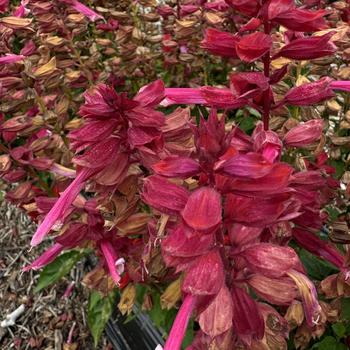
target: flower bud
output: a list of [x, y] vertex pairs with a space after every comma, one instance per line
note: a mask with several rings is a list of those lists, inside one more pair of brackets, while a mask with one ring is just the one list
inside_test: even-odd
[[174, 307], [181, 298], [181, 288], [182, 278], [179, 278], [173, 282], [169, 285], [161, 296], [160, 301], [162, 309], [166, 309], [169, 310]]
[[302, 147], [307, 146], [317, 141], [321, 137], [324, 124], [322, 119], [318, 119], [314, 120], [311, 120], [307, 122], [300, 124], [288, 131], [284, 138], [284, 142], [287, 146]]
[[127, 285], [121, 294], [121, 298], [119, 304], [118, 302], [118, 307], [122, 315], [130, 315], [131, 312], [136, 300], [136, 290], [135, 285], [131, 284]]

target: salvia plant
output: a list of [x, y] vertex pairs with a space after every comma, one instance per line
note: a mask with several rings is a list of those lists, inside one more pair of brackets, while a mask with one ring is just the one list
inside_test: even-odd
[[86, 254], [95, 254], [97, 263], [81, 282], [104, 296], [107, 304], [116, 289], [120, 294], [119, 310], [129, 314], [136, 302], [151, 314], [156, 324], [166, 331], [164, 350], [245, 349], [269, 349], [306, 348], [312, 343], [316, 349], [346, 348], [349, 312], [345, 312], [350, 294], [348, 206], [350, 176], [347, 170], [350, 122], [349, 106], [350, 72], [346, 65], [350, 57], [348, 25], [350, 18], [348, 4], [344, 2], [277, 0], [157, 1], [98, 1], [83, 3], [76, 0], [23, 0], [19, 3], [0, 0], [0, 51], [1, 140], [0, 175], [6, 186], [6, 199], [24, 209], [39, 225], [31, 240], [32, 247], [49, 240], [50, 246], [22, 270], [42, 270], [38, 290], [46, 286], [45, 277], [59, 259], [73, 259], [71, 266]]

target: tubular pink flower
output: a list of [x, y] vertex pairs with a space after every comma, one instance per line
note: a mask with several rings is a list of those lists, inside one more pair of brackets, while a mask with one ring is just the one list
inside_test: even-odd
[[112, 245], [109, 241], [105, 240], [103, 240], [100, 245], [101, 249], [102, 252], [106, 261], [109, 271], [114, 282], [115, 282], [118, 286], [121, 278], [117, 270], [117, 268], [121, 268], [116, 266], [116, 262], [118, 263], [119, 260], [117, 260], [117, 255]]
[[187, 295], [178, 312], [176, 318], [172, 327], [168, 338], [164, 346], [164, 350], [180, 350], [181, 346], [186, 330], [188, 323], [195, 305], [195, 297], [191, 295]]
[[161, 103], [162, 106], [168, 106], [176, 104], [204, 104], [207, 102], [206, 101], [202, 95], [200, 89], [194, 88], [165, 88], [165, 98]]
[[350, 92], [350, 80], [348, 81], [333, 81], [330, 83], [330, 87], [334, 90], [339, 90], [346, 91]]
[[22, 270], [26, 272], [30, 270], [37, 270], [45, 266], [51, 262], [61, 253], [64, 248], [64, 246], [58, 243], [57, 243], [45, 251], [42, 255], [35, 260], [29, 265], [23, 268]]
[[321, 313], [321, 307], [318, 302], [316, 289], [314, 285], [307, 276], [295, 270], [291, 270], [286, 274], [291, 278], [292, 278], [296, 285], [299, 291], [302, 301], [305, 315], [307, 323], [311, 328], [318, 323]]
[[105, 18], [101, 15], [92, 10], [88, 7], [76, 0], [74, 0], [72, 4], [72, 6], [75, 10], [89, 18], [89, 20], [94, 22], [95, 21], [98, 19], [102, 19]]
[[96, 171], [93, 169], [83, 169], [77, 176], [67, 189], [61, 195], [43, 221], [39, 226], [33, 237], [31, 241], [31, 245], [34, 246], [38, 245], [44, 238], [56, 222], [61, 218], [62, 218], [65, 212], [72, 203], [82, 189], [86, 180]]
[[21, 3], [19, 7], [14, 11], [13, 16], [18, 17], [25, 17], [28, 13], [29, 15], [30, 10], [26, 7], [28, 5], [29, 1], [30, 0], [21, 0]]
[[68, 168], [61, 165], [57, 163], [53, 163], [51, 167], [50, 166], [50, 171], [57, 175], [58, 175], [69, 178], [75, 178], [76, 176], [76, 171], [73, 169]]
[[0, 65], [7, 64], [15, 63], [20, 61], [26, 57], [23, 55], [10, 54], [6, 54], [5, 56], [0, 57]]

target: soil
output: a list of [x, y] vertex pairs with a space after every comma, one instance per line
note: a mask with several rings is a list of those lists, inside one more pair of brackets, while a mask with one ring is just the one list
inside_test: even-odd
[[[88, 328], [86, 312], [87, 308], [88, 292], [80, 283], [84, 272], [84, 262], [79, 263], [70, 273], [58, 283], [38, 293], [33, 293], [39, 276], [38, 271], [21, 272], [21, 268], [31, 262], [45, 249], [45, 245], [35, 249], [29, 250], [31, 237], [36, 227], [25, 214], [20, 210], [0, 199], [0, 322], [21, 305], [25, 307], [24, 311], [16, 321], [14, 326], [4, 328], [0, 327], [0, 349], [5, 350], [9, 349], [22, 350], [38, 349], [43, 350], [94, 350], [93, 341]], [[99, 346], [95, 349], [102, 350], [111, 350], [112, 348], [105, 337], [102, 337]], [[74, 289], [68, 298], [63, 296], [67, 288], [74, 281]]]

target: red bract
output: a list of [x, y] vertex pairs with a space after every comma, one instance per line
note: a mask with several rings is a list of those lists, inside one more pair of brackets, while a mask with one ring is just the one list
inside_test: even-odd
[[259, 9], [259, 2], [256, 0], [225, 0], [226, 2], [236, 10], [246, 15], [251, 16], [255, 16], [257, 13]]
[[274, 21], [293, 31], [311, 32], [323, 29], [327, 27], [326, 23], [323, 17], [328, 13], [324, 10], [313, 11], [309, 10], [295, 8], [291, 10], [281, 13], [274, 18]]
[[291, 269], [295, 269], [299, 267], [301, 263], [297, 255], [293, 249], [288, 247], [280, 247], [267, 243], [260, 243], [249, 247], [244, 250], [240, 254], [246, 261], [250, 269], [255, 272], [267, 276], [267, 277], [278, 278], [286, 274]]
[[[38, 269], [53, 261], [62, 251], [89, 247], [98, 256], [98, 264], [82, 282], [90, 288], [106, 293], [131, 283], [121, 297], [122, 301], [141, 284], [159, 301], [158, 291], [165, 291], [160, 297], [161, 307], [180, 307], [165, 345], [165, 350], [180, 350], [191, 317], [199, 328], [190, 350], [227, 349], [286, 349], [289, 329], [298, 324], [294, 339], [307, 348], [305, 339], [320, 337], [324, 331], [326, 319], [335, 318], [337, 304], [318, 303], [316, 289], [298, 257], [301, 248], [329, 262], [340, 270], [339, 276], [322, 283], [322, 289], [333, 288], [326, 295], [347, 294], [348, 257], [325, 239], [326, 228], [332, 224], [331, 240], [349, 242], [346, 233], [348, 179], [341, 166], [347, 141], [346, 98], [314, 107], [335, 96], [333, 90], [350, 91], [350, 82], [333, 80], [326, 75], [346, 76], [347, 70], [339, 63], [348, 56], [346, 34], [339, 18], [348, 21], [347, 10], [341, 9], [342, 4], [327, 4], [327, 11], [317, 1], [257, 0], [173, 1], [167, 5], [152, 1], [96, 2], [96, 11], [75, 0], [45, 1], [23, 1], [17, 6], [0, 0], [0, 11], [10, 14], [0, 18], [2, 41], [0, 59], [1, 132], [0, 178], [8, 182], [20, 182], [7, 192], [6, 198], [29, 212], [40, 224], [31, 245], [39, 244], [51, 230], [57, 231], [52, 246], [23, 270]], [[334, 40], [342, 50], [332, 62], [336, 49]], [[147, 292], [144, 305], [151, 307], [150, 296]], [[333, 156], [337, 169], [326, 163]], [[132, 310], [132, 297], [127, 300], [128, 311]], [[328, 123], [323, 120], [329, 113], [334, 114]], [[323, 135], [324, 128], [329, 124], [332, 129]], [[163, 75], [168, 87], [160, 80], [153, 81]], [[333, 6], [338, 7], [334, 14], [328, 11]], [[330, 57], [312, 62], [307, 60], [326, 57]], [[128, 93], [139, 90], [135, 97]], [[173, 104], [185, 105], [174, 109]]]
[[205, 231], [211, 230], [221, 223], [221, 199], [220, 194], [213, 189], [207, 187], [203, 187], [193, 192], [190, 196], [181, 214], [185, 222], [191, 227], [196, 230]]
[[319, 80], [320, 81], [305, 84], [293, 88], [288, 91], [284, 98], [284, 103], [292, 105], [302, 106], [313, 105], [321, 102], [335, 96], [330, 86], [331, 82], [331, 79], [326, 77]]
[[285, 135], [284, 140], [285, 144], [289, 146], [301, 147], [309, 145], [315, 142], [320, 139], [323, 129], [324, 123], [322, 119], [316, 120], [311, 120], [297, 126], [293, 128]]
[[243, 61], [248, 62], [252, 62], [256, 60], [265, 54], [269, 51], [272, 45], [272, 41], [270, 36], [260, 32], [256, 32], [242, 37], [236, 45], [236, 49], [238, 57]]
[[273, 58], [284, 57], [292, 59], [301, 60], [313, 59], [331, 55], [336, 51], [336, 46], [330, 41], [332, 36], [334, 35], [334, 31], [321, 36], [317, 36], [297, 39], [284, 46]]
[[241, 338], [249, 343], [253, 339], [262, 339], [264, 334], [264, 321], [262, 316], [259, 310], [258, 305], [249, 295], [246, 291], [241, 288], [233, 287], [232, 291], [233, 305], [233, 326], [234, 330]]
[[[189, 194], [184, 188], [170, 182], [163, 178], [159, 176], [151, 176], [146, 179], [144, 185], [142, 195], [143, 200], [147, 203], [161, 212], [172, 214], [179, 212], [184, 208], [188, 200]], [[155, 192], [158, 192], [157, 196], [154, 196]]]
[[214, 296], [218, 294], [224, 283], [224, 268], [221, 257], [217, 249], [197, 258], [193, 263], [186, 271], [185, 277], [183, 282], [182, 289], [184, 293], [196, 296]]
[[210, 28], [206, 30], [204, 39], [201, 43], [201, 47], [206, 50], [212, 54], [217, 55], [223, 57], [238, 58], [235, 46], [238, 41], [239, 41], [239, 37], [237, 37], [229, 33], [220, 31], [216, 29]]

